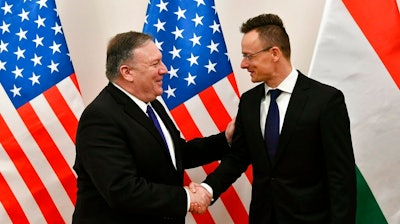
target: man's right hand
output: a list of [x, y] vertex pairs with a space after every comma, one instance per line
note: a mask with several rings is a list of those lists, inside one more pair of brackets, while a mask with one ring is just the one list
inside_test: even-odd
[[191, 203], [190, 202], [190, 207], [189, 211], [195, 214], [203, 214], [207, 209], [210, 204], [212, 199], [212, 195], [203, 187], [200, 184], [196, 183], [192, 183], [191, 182], [190, 187], [184, 187], [189, 191]]

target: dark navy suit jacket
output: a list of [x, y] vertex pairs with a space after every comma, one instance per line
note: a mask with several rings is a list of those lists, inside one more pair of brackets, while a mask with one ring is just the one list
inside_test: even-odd
[[270, 223], [272, 213], [278, 223], [315, 224], [326, 224], [330, 223], [345, 224], [355, 223], [356, 201], [356, 186], [355, 165], [350, 130], [350, 123], [343, 95], [338, 89], [325, 85], [309, 78], [299, 72], [299, 75], [290, 99], [281, 131], [275, 162], [271, 162], [267, 153], [260, 126], [260, 102], [265, 93], [264, 84], [259, 85], [243, 94], [240, 101], [231, 153], [224, 157], [216, 171], [208, 176], [205, 182], [213, 188], [216, 199], [247, 169], [248, 165], [252, 165], [253, 173], [252, 193], [249, 218], [250, 223]]
[[201, 139], [195, 139], [187, 142], [183, 139], [177, 129], [160, 102], [156, 100], [151, 103], [170, 133], [174, 144], [177, 169], [173, 166], [170, 156], [160, 135], [151, 121], [141, 109], [124, 93], [110, 83], [84, 111], [79, 122], [76, 141], [76, 160], [74, 168], [78, 176], [77, 180], [78, 185], [77, 201], [72, 223], [183, 223], [187, 212], [187, 197], [183, 187], [183, 181], [184, 169], [198, 166], [220, 159], [229, 149], [224, 133]]

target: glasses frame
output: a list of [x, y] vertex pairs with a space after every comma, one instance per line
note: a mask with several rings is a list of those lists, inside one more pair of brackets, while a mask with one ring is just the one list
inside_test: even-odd
[[275, 46], [270, 46], [268, 47], [267, 47], [254, 53], [248, 54], [244, 54], [242, 55], [243, 59], [247, 59], [247, 60], [251, 61], [252, 58], [260, 53], [265, 51], [269, 51], [270, 49], [274, 47]]

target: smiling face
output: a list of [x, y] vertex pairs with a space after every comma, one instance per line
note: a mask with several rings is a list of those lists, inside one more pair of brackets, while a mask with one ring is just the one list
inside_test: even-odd
[[133, 50], [133, 59], [128, 59], [126, 63], [120, 67], [120, 71], [124, 79], [129, 83], [127, 88], [128, 92], [129, 92], [141, 100], [145, 102], [149, 102], [154, 100], [163, 93], [162, 82], [163, 77], [168, 71], [166, 67], [162, 61], [162, 54], [156, 46], [153, 41], [148, 41], [143, 45]]
[[271, 45], [271, 48], [262, 43], [258, 36], [258, 32], [256, 30], [252, 30], [251, 32], [245, 33], [243, 37], [241, 42], [242, 48], [243, 58], [241, 62], [241, 68], [246, 69], [250, 74], [252, 82], [266, 82], [273, 78], [274, 68], [274, 59], [272, 53], [274, 49]]

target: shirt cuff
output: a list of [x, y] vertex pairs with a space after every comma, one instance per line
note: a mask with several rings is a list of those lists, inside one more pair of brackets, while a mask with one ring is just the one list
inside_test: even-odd
[[[201, 183], [201, 187], [202, 185], [211, 195], [213, 197], [213, 190], [209, 185], [205, 183]], [[211, 202], [212, 201], [214, 201], [214, 198], [212, 198]]]

